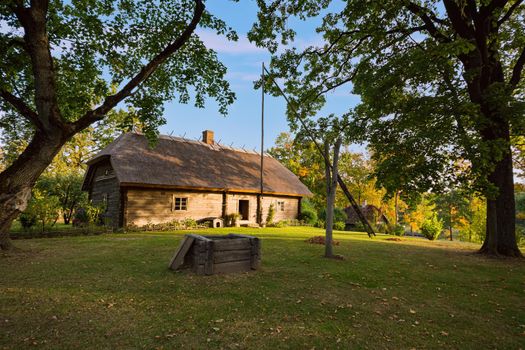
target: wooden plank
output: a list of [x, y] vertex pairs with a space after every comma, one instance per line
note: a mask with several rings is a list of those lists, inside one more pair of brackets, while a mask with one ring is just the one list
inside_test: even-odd
[[232, 250], [241, 250], [250, 249], [251, 247], [250, 243], [250, 239], [246, 238], [240, 238], [236, 239], [232, 239], [220, 240], [215, 241], [215, 251]]
[[255, 237], [251, 239], [251, 259], [250, 261], [251, 265], [251, 269], [255, 270], [259, 268], [260, 264], [260, 241], [259, 239]]
[[256, 238], [253, 236], [246, 235], [240, 234], [230, 233], [226, 236], [230, 238], [231, 237], [245, 238], [249, 239]]
[[215, 273], [220, 274], [251, 271], [249, 270], [251, 270], [250, 260], [245, 260], [243, 261], [227, 262], [219, 264], [215, 264]]
[[186, 235], [180, 245], [178, 249], [170, 262], [169, 267], [170, 269], [175, 270], [177, 269], [184, 264], [184, 259], [186, 255], [192, 246], [195, 240], [195, 238], [190, 236], [191, 235]]
[[210, 240], [206, 241], [206, 250], [205, 269], [205, 274], [208, 275], [212, 275], [214, 272], [214, 242], [215, 241]]
[[232, 250], [228, 251], [221, 251], [215, 252], [214, 259], [214, 263], [216, 264], [220, 263], [237, 261], [246, 260], [250, 260], [252, 254], [251, 250]]

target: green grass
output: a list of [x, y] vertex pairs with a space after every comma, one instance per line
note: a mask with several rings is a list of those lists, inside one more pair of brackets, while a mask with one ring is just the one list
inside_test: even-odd
[[305, 349], [373, 349], [446, 348], [479, 349], [483, 348], [516, 349], [525, 348], [525, 265], [522, 261], [485, 259], [473, 253], [478, 246], [453, 242], [435, 242], [404, 238], [402, 242], [387, 241], [388, 235], [370, 239], [363, 233], [337, 233], [335, 237], [340, 243], [334, 251], [346, 257], [345, 261], [322, 259], [323, 246], [304, 243], [305, 238], [324, 234], [321, 229], [293, 227], [258, 229], [215, 229], [209, 233], [237, 232], [258, 235], [262, 240], [262, 267], [257, 272], [206, 277], [168, 270], [167, 265], [184, 233], [113, 234], [98, 236], [24, 240], [14, 242], [23, 252], [0, 256], [0, 349], [18, 349], [30, 347], [46, 349], [176, 349], [180, 348], [205, 349], [271, 349], [282, 348]]

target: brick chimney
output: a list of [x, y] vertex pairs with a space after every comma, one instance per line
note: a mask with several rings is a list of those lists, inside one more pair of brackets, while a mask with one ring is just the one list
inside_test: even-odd
[[210, 130], [207, 130], [203, 131], [203, 142], [207, 144], [213, 145], [214, 143], [214, 132]]

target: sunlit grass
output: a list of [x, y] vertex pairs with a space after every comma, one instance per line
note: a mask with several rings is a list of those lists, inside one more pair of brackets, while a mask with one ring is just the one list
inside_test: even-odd
[[0, 348], [17, 349], [31, 346], [50, 349], [93, 348], [101, 349], [256, 348], [261, 349], [290, 348], [305, 349], [392, 348], [521, 348], [525, 341], [525, 265], [522, 261], [485, 259], [474, 253], [478, 246], [457, 242], [431, 242], [420, 239], [403, 238], [401, 242], [387, 240], [389, 235], [370, 239], [363, 233], [336, 232], [335, 239], [341, 243], [334, 250], [345, 257], [344, 261], [322, 259], [323, 246], [304, 243], [305, 239], [324, 232], [314, 228], [283, 228], [251, 229], [246, 228], [208, 230], [206, 234], [222, 234], [232, 232], [257, 235], [262, 241], [263, 256], [261, 269], [251, 273], [216, 276], [196, 276], [186, 272], [172, 272], [166, 267], [184, 233], [111, 234], [99, 236], [47, 239], [22, 240], [15, 242], [23, 252], [0, 257]]

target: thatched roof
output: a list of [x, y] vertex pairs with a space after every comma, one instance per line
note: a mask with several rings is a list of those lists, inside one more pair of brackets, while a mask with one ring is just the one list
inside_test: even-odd
[[[222, 190], [260, 193], [260, 153], [241, 150], [215, 144], [211, 144], [174, 137], [160, 136], [157, 145], [153, 148], [149, 148], [147, 139], [143, 135], [135, 133], [127, 133], [119, 137], [88, 162], [89, 167], [84, 180], [83, 189], [87, 190], [90, 186], [95, 166], [101, 161], [109, 159], [117, 178], [121, 185], [130, 186], [140, 186], [164, 188], [176, 188]], [[299, 180], [294, 174], [272, 157], [265, 155], [264, 160], [264, 193], [300, 196], [308, 196], [312, 193]]]

